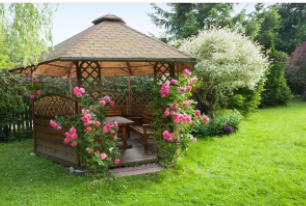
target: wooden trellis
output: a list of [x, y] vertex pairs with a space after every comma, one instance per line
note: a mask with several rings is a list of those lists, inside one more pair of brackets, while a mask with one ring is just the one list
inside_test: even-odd
[[101, 90], [102, 92], [101, 83], [101, 69], [99, 63], [95, 61], [83, 61], [78, 65], [77, 63], [77, 74], [79, 82], [79, 86], [83, 88], [85, 88], [87, 94], [88, 93], [92, 98], [96, 99], [101, 96]]
[[51, 116], [64, 116], [75, 117], [75, 115], [77, 111], [77, 102], [69, 97], [65, 96], [66, 95], [54, 94], [47, 94], [49, 95], [42, 96], [34, 101], [34, 114], [36, 115]]
[[[102, 92], [102, 97], [107, 96], [109, 96], [110, 97], [112, 101], [114, 101], [116, 106], [123, 106], [128, 105], [128, 95], [123, 94], [116, 92]], [[99, 93], [95, 92], [96, 93], [92, 93], [92, 97], [93, 96], [97, 98], [99, 98]]]
[[135, 105], [139, 105], [137, 106], [141, 105], [146, 106], [151, 100], [153, 96], [153, 92], [151, 91], [144, 91], [146, 92], [142, 92], [134, 93], [132, 96], [132, 104]]
[[161, 62], [157, 62], [154, 67], [154, 80], [155, 84], [161, 84], [167, 81], [170, 81], [173, 77], [174, 79], [174, 65], [171, 63]]

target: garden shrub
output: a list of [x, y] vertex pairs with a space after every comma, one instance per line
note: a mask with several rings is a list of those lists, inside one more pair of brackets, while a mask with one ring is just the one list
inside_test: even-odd
[[213, 29], [201, 31], [198, 35], [184, 40], [179, 48], [180, 50], [198, 58], [194, 70], [196, 75], [201, 80], [199, 89], [195, 92], [199, 101], [204, 104], [209, 108], [211, 118], [214, 118], [214, 112], [219, 103], [223, 101], [223, 97], [234, 92], [236, 90], [240, 88], [246, 88], [250, 90], [255, 90], [258, 84], [264, 76], [269, 64], [268, 58], [263, 54], [259, 45], [252, 42], [246, 37], [238, 33], [238, 32], [227, 29], [219, 29], [213, 28]]
[[267, 80], [265, 83], [264, 90], [262, 93], [262, 106], [286, 105], [288, 101], [289, 101], [291, 97], [291, 93], [290, 89], [287, 85], [285, 77], [285, 69], [287, 66], [289, 62], [289, 60], [288, 55], [283, 52], [275, 51], [271, 53], [270, 52], [269, 57], [272, 62], [268, 71], [267, 76]]
[[228, 131], [230, 130], [229, 126], [233, 127], [233, 131], [238, 131], [239, 127], [240, 124], [243, 119], [243, 117], [238, 110], [234, 109], [235, 110], [231, 110], [217, 111], [214, 119], [210, 120], [210, 124], [200, 124], [196, 126], [194, 126], [192, 130], [193, 130], [194, 136], [201, 137], [213, 136], [220, 135], [226, 133], [232, 133]]
[[261, 102], [261, 94], [264, 89], [264, 79], [263, 79], [261, 80], [260, 80], [256, 88], [254, 89], [250, 89], [246, 87], [240, 88], [230, 93], [225, 94], [221, 97], [222, 101], [220, 101], [220, 108], [225, 109], [237, 109], [240, 113], [244, 115], [248, 113], [257, 109]]

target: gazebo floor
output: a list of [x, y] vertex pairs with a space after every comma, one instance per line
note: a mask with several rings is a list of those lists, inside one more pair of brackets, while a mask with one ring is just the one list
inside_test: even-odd
[[134, 133], [131, 133], [130, 139], [126, 142], [134, 147], [127, 149], [120, 149], [121, 154], [120, 163], [115, 167], [117, 167], [134, 164], [149, 163], [158, 161], [157, 160], [157, 149], [155, 141], [152, 139], [148, 139], [148, 145], [149, 145], [147, 149], [144, 148], [143, 141], [142, 137], [141, 137]]

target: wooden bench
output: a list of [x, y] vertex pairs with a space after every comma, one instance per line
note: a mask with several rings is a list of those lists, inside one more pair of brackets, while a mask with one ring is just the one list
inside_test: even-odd
[[105, 110], [106, 113], [107, 111], [107, 116], [123, 116], [123, 113], [121, 109], [118, 109], [114, 110]]
[[129, 125], [128, 128], [128, 136], [130, 139], [130, 132], [132, 131], [141, 136], [142, 136], [144, 143], [144, 147], [147, 148], [148, 148], [148, 137], [154, 134], [154, 133], [150, 128], [150, 123], [152, 123], [153, 119], [155, 116], [155, 114], [152, 114], [143, 112], [141, 117], [127, 117], [130, 119], [134, 121], [136, 123], [133, 125]]

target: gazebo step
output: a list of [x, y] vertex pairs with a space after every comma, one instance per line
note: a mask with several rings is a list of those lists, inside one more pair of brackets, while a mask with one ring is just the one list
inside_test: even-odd
[[147, 165], [143, 165], [136, 167], [131, 167], [119, 168], [111, 169], [110, 171], [114, 176], [121, 177], [126, 176], [139, 175], [151, 173], [155, 173], [164, 169], [159, 165], [157, 164], [149, 164]]

